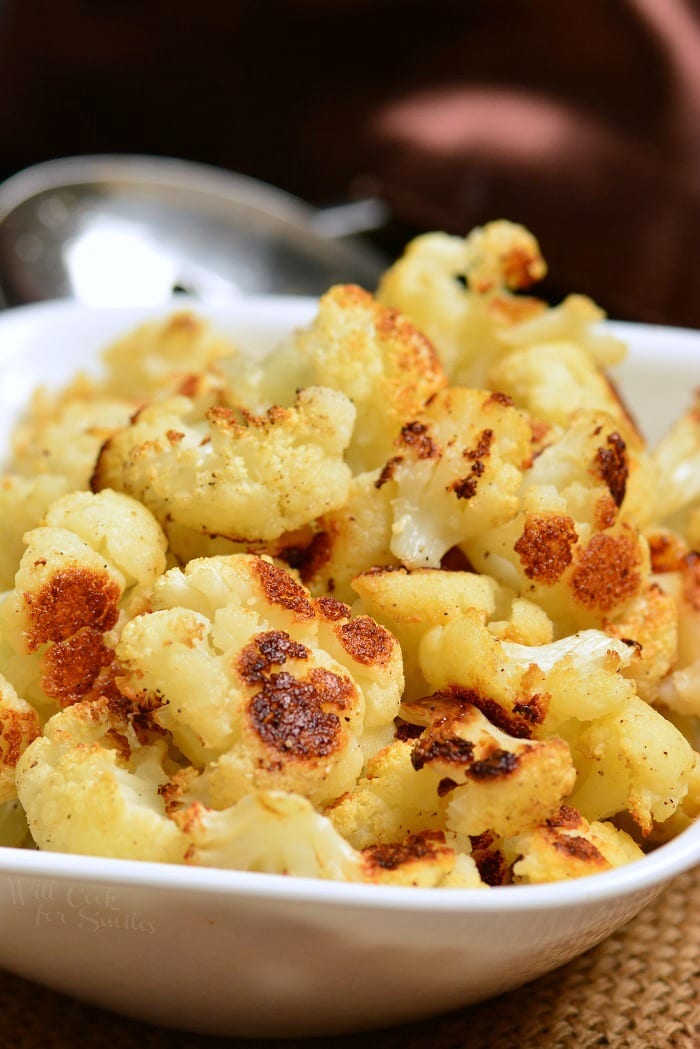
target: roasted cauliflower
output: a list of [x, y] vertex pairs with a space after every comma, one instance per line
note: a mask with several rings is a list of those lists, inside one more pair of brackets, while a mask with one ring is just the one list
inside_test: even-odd
[[233, 342], [205, 320], [183, 310], [145, 323], [107, 349], [102, 375], [80, 376], [63, 390], [40, 392], [15, 430], [0, 497], [0, 845], [400, 886], [480, 889], [583, 877], [629, 863], [684, 830], [700, 814], [700, 433], [697, 403], [652, 453], [607, 373], [625, 354], [623, 343], [598, 326], [603, 314], [588, 298], [572, 294], [555, 308], [526, 292], [547, 271], [537, 241], [525, 228], [501, 220], [461, 238], [435, 233], [418, 238], [384, 276], [376, 295], [351, 285], [331, 287], [308, 322], [266, 353]]

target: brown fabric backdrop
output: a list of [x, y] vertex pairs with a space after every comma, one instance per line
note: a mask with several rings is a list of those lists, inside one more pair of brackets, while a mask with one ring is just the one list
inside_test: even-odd
[[85, 0], [0, 0], [0, 175], [51, 156], [85, 152], [127, 151], [177, 155], [214, 163], [260, 177], [319, 203], [375, 189], [389, 201], [395, 220], [378, 238], [393, 251], [413, 232], [432, 227], [461, 232], [484, 220], [503, 216], [527, 223], [538, 234], [551, 265], [551, 296], [570, 290], [587, 291], [616, 316], [700, 325], [700, 303], [694, 249], [700, 233], [700, 5], [692, 0], [592, 0], [578, 6], [549, 0], [365, 0], [171, 1]]

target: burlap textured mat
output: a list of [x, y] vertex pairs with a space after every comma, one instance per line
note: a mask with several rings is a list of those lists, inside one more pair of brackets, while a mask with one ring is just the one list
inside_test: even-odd
[[0, 974], [0, 1049], [190, 1049], [269, 1049], [273, 1047], [291, 1049], [591, 1049], [605, 1045], [617, 1049], [700, 1049], [700, 868], [678, 879], [664, 895], [618, 933], [574, 962], [513, 993], [430, 1021], [371, 1034], [285, 1043], [213, 1038], [164, 1031], [107, 1014], [22, 981], [13, 976]]

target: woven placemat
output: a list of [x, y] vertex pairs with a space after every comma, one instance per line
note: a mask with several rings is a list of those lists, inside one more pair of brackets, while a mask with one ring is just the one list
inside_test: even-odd
[[700, 868], [677, 879], [657, 901], [605, 942], [564, 967], [510, 994], [428, 1021], [372, 1034], [280, 1042], [211, 1038], [157, 1029], [91, 1008], [7, 974], [0, 974], [0, 1049], [133, 1049], [271, 1049], [410, 1049], [590, 1049], [606, 1045], [615, 1049], [700, 1049]]

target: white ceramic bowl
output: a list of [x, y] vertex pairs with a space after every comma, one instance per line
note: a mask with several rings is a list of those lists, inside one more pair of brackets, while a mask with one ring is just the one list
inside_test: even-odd
[[[95, 1004], [139, 1019], [204, 1032], [243, 1036], [292, 1036], [336, 1033], [403, 1022], [447, 1010], [508, 990], [536, 977], [590, 948], [640, 911], [676, 875], [700, 861], [700, 823], [644, 859], [627, 867], [573, 882], [481, 890], [424, 890], [323, 882], [275, 876], [0, 849], [0, 967]], [[60, 382], [79, 366], [94, 365], [99, 348], [143, 317], [143, 311], [90, 311], [67, 303], [39, 305], [0, 314], [0, 442], [4, 441], [13, 416], [37, 381]], [[650, 437], [655, 440], [700, 383], [700, 333], [619, 324], [615, 329], [632, 344], [631, 360], [620, 372], [621, 384]], [[214, 310], [213, 319], [245, 345], [261, 349], [313, 314], [313, 304], [301, 299], [243, 301]]]

